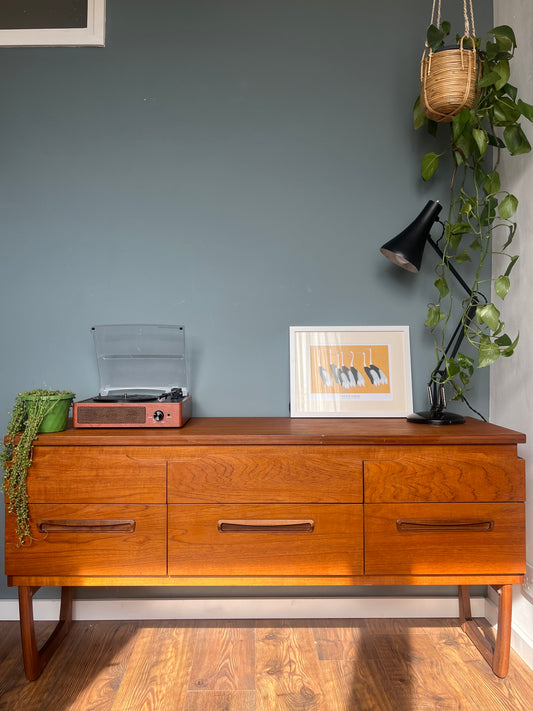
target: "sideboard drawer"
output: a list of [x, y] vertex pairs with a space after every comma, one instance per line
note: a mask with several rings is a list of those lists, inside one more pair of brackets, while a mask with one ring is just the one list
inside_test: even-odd
[[525, 464], [523, 460], [495, 447], [496, 452], [489, 455], [479, 452], [459, 453], [455, 451], [446, 452], [440, 451], [432, 456], [420, 456], [410, 455], [393, 460], [375, 460], [365, 461], [364, 468], [365, 502], [372, 503], [411, 502], [442, 502], [525, 501]]
[[524, 573], [525, 549], [524, 537], [525, 513], [523, 504], [490, 504], [402, 504], [370, 504], [365, 506], [365, 573], [370, 575], [379, 574], [433, 575], [457, 574]]
[[270, 575], [359, 575], [363, 573], [362, 505], [288, 505], [170, 505], [169, 510], [169, 575], [221, 575], [225, 576]]
[[6, 514], [6, 575], [71, 575], [75, 576], [92, 575], [166, 575], [166, 507], [162, 505], [48, 505], [36, 504], [30, 506], [31, 526], [33, 541], [20, 547], [15, 534], [14, 514]]
[[166, 503], [166, 462], [164, 458], [159, 458], [153, 449], [140, 447], [35, 447], [34, 458], [28, 473], [28, 500], [38, 503]]
[[357, 503], [362, 502], [362, 460], [354, 455], [353, 448], [337, 446], [318, 447], [282, 446], [242, 446], [236, 447], [223, 446], [219, 447], [183, 447], [178, 457], [173, 457], [168, 466], [168, 490], [170, 503], [209, 503], [280, 502]]

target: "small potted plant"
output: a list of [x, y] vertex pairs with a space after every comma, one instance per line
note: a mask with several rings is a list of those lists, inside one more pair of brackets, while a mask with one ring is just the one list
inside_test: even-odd
[[36, 389], [20, 393], [16, 399], [8, 426], [0, 459], [5, 470], [4, 483], [4, 490], [6, 494], [9, 513], [15, 513], [17, 521], [17, 536], [21, 545], [31, 538], [30, 532], [26, 482], [28, 470], [32, 462], [33, 445], [38, 433], [60, 431], [66, 428], [69, 410], [75, 395], [69, 391], [55, 391], [44, 389]]

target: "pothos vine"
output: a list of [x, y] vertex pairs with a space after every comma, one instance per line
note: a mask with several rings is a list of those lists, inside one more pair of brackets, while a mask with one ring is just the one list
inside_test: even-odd
[[[510, 62], [516, 48], [515, 34], [509, 26], [492, 28], [484, 50], [479, 39], [472, 37], [467, 40], [475, 45], [480, 65], [477, 102], [473, 109], [465, 108], [451, 120], [449, 144], [439, 153], [432, 151], [425, 154], [420, 165], [423, 180], [430, 180], [439, 167], [444, 156], [450, 155], [452, 160], [449, 211], [440, 245], [443, 256], [436, 269], [437, 300], [429, 305], [426, 324], [432, 332], [438, 362], [442, 358], [445, 365], [445, 377], [441, 382], [451, 384], [454, 390], [453, 399], [463, 399], [475, 369], [490, 365], [500, 358], [513, 355], [519, 336], [511, 336], [506, 332], [500, 309], [482, 294], [490, 292], [491, 283], [498, 299], [503, 300], [510, 289], [510, 274], [519, 257], [507, 251], [513, 241], [517, 226], [513, 219], [518, 206], [517, 198], [502, 187], [498, 169], [502, 150], [513, 156], [527, 153], [532, 149], [519, 121], [522, 117], [533, 122], [533, 106], [519, 99], [517, 88], [510, 83]], [[463, 352], [452, 358], [445, 353], [445, 331], [455, 312], [454, 282], [450, 272], [450, 265], [461, 265], [470, 262], [474, 273], [470, 294], [461, 302], [462, 326], [466, 340], [477, 352], [477, 361]], [[451, 27], [447, 21], [439, 27], [430, 26], [427, 35], [428, 44], [437, 52], [442, 47]], [[438, 125], [424, 115], [419, 96], [414, 107], [415, 130], [426, 124], [430, 134], [436, 137]], [[494, 277], [490, 277], [490, 260], [493, 255], [503, 255], [507, 261], [506, 269]]]

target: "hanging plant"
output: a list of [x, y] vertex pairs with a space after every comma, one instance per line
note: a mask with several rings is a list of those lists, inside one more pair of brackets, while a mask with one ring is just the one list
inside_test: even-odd
[[[516, 231], [516, 223], [513, 219], [518, 206], [518, 199], [502, 186], [498, 168], [502, 153], [512, 156], [529, 153], [531, 146], [520, 124], [522, 118], [533, 122], [533, 106], [518, 98], [518, 89], [510, 83], [510, 64], [516, 48], [516, 39], [512, 29], [505, 25], [492, 29], [484, 47], [478, 38], [472, 35], [468, 40], [476, 53], [479, 73], [475, 105], [470, 108], [462, 108], [449, 122], [449, 142], [441, 152], [430, 151], [424, 155], [421, 165], [421, 177], [428, 182], [441, 167], [451, 167], [449, 210], [440, 246], [444, 256], [436, 269], [437, 277], [435, 284], [438, 294], [434, 303], [429, 304], [426, 324], [432, 332], [438, 361], [444, 356], [446, 381], [454, 387], [453, 399], [463, 399], [475, 369], [489, 366], [501, 357], [510, 357], [518, 344], [518, 335], [508, 334], [502, 316], [502, 302], [511, 287], [510, 274], [519, 257], [509, 251]], [[445, 331], [458, 303], [453, 291], [456, 286], [450, 275], [450, 265], [460, 268], [468, 262], [474, 274], [470, 295], [461, 302], [462, 324], [466, 339], [477, 352], [477, 360], [462, 352], [452, 359], [445, 355]], [[414, 106], [414, 125], [416, 130], [425, 125], [432, 136], [436, 136], [441, 123], [428, 118], [419, 95]], [[435, 53], [442, 47], [450, 31], [450, 23], [442, 22], [441, 26], [430, 25], [426, 41]], [[506, 255], [507, 265], [503, 273], [491, 277], [491, 259], [494, 254]], [[491, 284], [498, 301], [494, 303], [482, 294], [491, 292]]]
[[420, 99], [421, 107], [427, 117], [436, 122], [448, 122], [464, 108], [472, 108], [476, 105], [480, 67], [475, 41], [474, 43], [475, 30], [472, 0], [464, 1], [464, 32], [461, 37], [457, 36], [457, 44], [453, 46], [444, 46], [444, 39], [450, 31], [450, 25], [447, 21], [440, 24], [441, 2], [438, 0], [437, 9], [433, 3], [431, 19], [421, 63], [421, 86]]
[[33, 444], [40, 431], [57, 431], [65, 428], [71, 403], [75, 395], [69, 391], [52, 391], [44, 389], [36, 389], [18, 394], [16, 399], [8, 426], [0, 459], [5, 472], [4, 479], [4, 489], [7, 499], [8, 511], [16, 515], [16, 534], [21, 545], [31, 539], [27, 491], [27, 474], [32, 462]]

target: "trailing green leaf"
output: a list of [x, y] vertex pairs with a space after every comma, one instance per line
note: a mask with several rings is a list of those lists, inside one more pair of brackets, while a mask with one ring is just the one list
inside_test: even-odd
[[511, 155], [517, 155], [527, 153], [531, 151], [531, 146], [525, 134], [520, 126], [516, 124], [505, 126], [503, 137], [505, 144]]
[[495, 27], [488, 33], [493, 35], [499, 47], [511, 53], [516, 47], [516, 38], [513, 29], [507, 25], [503, 25]]
[[489, 144], [488, 140], [488, 136], [485, 130], [474, 128], [472, 131], [473, 136], [481, 158], [485, 153]]
[[518, 108], [523, 116], [530, 121], [533, 121], [533, 105], [527, 103], [519, 99], [517, 103]]
[[445, 319], [445, 315], [438, 306], [433, 306], [428, 308], [428, 313], [425, 325], [431, 329], [438, 325], [439, 322]]
[[420, 96], [418, 96], [415, 102], [413, 110], [413, 117], [414, 129], [417, 130], [428, 121], [428, 119], [423, 110], [420, 98]]
[[512, 194], [508, 194], [500, 203], [498, 209], [499, 216], [503, 219], [508, 220], [514, 215], [517, 209], [518, 205], [518, 201], [516, 197]]
[[479, 347], [478, 356], [478, 367], [481, 368], [486, 367], [494, 363], [500, 356], [500, 350], [497, 344], [493, 343], [489, 338], [482, 336]]
[[502, 299], [504, 299], [508, 292], [510, 288], [510, 278], [506, 275], [501, 275], [495, 280], [494, 284], [494, 288], [497, 295]]
[[435, 152], [431, 152], [425, 155], [422, 161], [421, 170], [422, 178], [427, 181], [433, 176], [438, 167], [439, 161], [439, 157]]
[[441, 277], [435, 281], [435, 285], [438, 290], [442, 299], [444, 297], [449, 293], [449, 288], [445, 278]]

